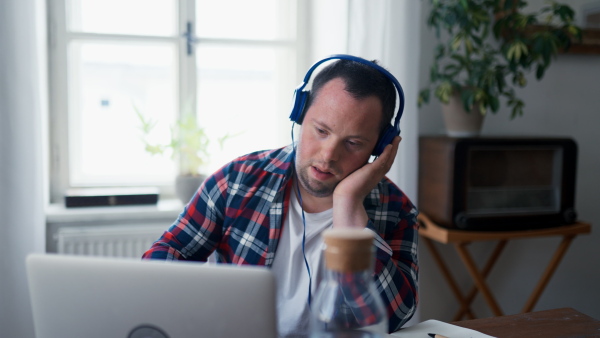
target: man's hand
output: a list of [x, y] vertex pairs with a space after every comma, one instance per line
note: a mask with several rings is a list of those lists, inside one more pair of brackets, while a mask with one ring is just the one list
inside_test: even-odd
[[349, 175], [338, 184], [333, 193], [333, 227], [365, 227], [368, 221], [368, 217], [364, 208], [363, 203], [364, 199], [391, 168], [395, 158], [401, 138], [400, 136], [396, 136], [390, 145], [386, 146], [381, 155], [371, 163], [366, 164]]

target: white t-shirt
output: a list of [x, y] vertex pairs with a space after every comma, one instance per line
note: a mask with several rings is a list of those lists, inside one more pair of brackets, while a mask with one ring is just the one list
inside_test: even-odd
[[[272, 269], [276, 277], [278, 328], [280, 336], [285, 337], [303, 336], [308, 333], [310, 308], [308, 302], [309, 277], [305, 263], [302, 247], [302, 242], [304, 227], [302, 216], [302, 209], [294, 192], [291, 192], [290, 208], [284, 223], [281, 236], [274, 259]], [[319, 213], [304, 213], [306, 225], [305, 251], [312, 279], [311, 292], [314, 299], [318, 284], [323, 277], [324, 266], [322, 258], [322, 252], [324, 244], [321, 234], [324, 230], [332, 226], [333, 209], [330, 209]]]

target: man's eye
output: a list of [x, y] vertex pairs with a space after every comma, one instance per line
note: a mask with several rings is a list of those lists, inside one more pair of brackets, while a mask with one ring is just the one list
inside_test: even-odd
[[316, 129], [319, 134], [324, 135], [326, 134], [326, 131], [322, 129], [318, 128]]
[[348, 145], [353, 147], [357, 147], [361, 145], [359, 142], [351, 141], [347, 141], [347, 143]]

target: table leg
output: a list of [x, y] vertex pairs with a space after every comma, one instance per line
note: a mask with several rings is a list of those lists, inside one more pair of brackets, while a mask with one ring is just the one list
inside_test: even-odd
[[559, 246], [553, 256], [550, 262], [541, 278], [536, 287], [529, 298], [522, 311], [522, 313], [531, 312], [538, 300], [550, 279], [558, 266], [564, 255], [569, 247], [572, 239], [576, 236], [572, 235], [564, 236]]
[[469, 306], [466, 302], [463, 296], [461, 291], [453, 277], [431, 239], [424, 237], [425, 243], [429, 249], [436, 263], [440, 269], [443, 275], [454, 294], [461, 305], [461, 309], [464, 308], [464, 311], [471, 320], [476, 318]]
[[502, 316], [503, 314], [494, 297], [482, 276], [479, 272], [476, 265], [473, 260], [466, 247], [467, 243], [457, 243], [455, 246], [462, 260], [474, 281], [476, 286], [482, 294], [495, 316]]
[[[493, 251], [481, 272], [482, 278], [486, 279], [494, 265], [504, 249], [508, 241], [506, 240], [500, 240]], [[454, 317], [453, 321], [460, 321], [464, 316], [466, 312], [469, 308], [475, 297], [477, 295], [478, 289], [475, 284], [471, 289], [466, 298], [465, 303], [467, 304], [463, 304]]]

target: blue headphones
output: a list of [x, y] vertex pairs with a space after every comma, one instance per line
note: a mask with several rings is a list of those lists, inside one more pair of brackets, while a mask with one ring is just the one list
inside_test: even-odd
[[294, 91], [293, 107], [290, 116], [290, 120], [299, 124], [302, 119], [307, 101], [310, 94], [310, 90], [304, 90], [310, 79], [313, 72], [318, 66], [327, 61], [335, 59], [354, 61], [371, 67], [377, 70], [391, 80], [395, 87], [399, 97], [400, 102], [398, 111], [394, 120], [394, 124], [386, 127], [380, 136], [376, 146], [373, 151], [372, 155], [379, 156], [383, 151], [385, 147], [393, 141], [394, 137], [400, 134], [400, 121], [404, 108], [404, 95], [403, 90], [399, 82], [392, 74], [382, 67], [372, 62], [362, 58], [350, 55], [340, 54], [336, 54], [323, 59], [317, 62], [310, 68], [301, 84]]

